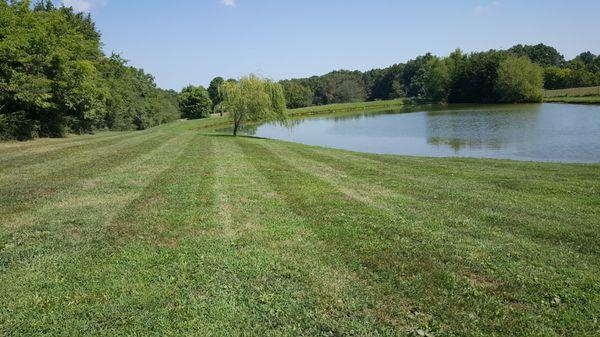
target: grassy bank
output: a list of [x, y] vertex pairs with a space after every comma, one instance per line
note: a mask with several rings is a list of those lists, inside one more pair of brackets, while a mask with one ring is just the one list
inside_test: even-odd
[[145, 131], [0, 144], [0, 335], [105, 335], [174, 335], [339, 336], [343, 335], [530, 336], [597, 335], [600, 312], [600, 165], [576, 165], [468, 159], [440, 159], [362, 154], [261, 139], [207, 135], [194, 130], [208, 121], [174, 123]]
[[561, 103], [584, 104], [600, 104], [600, 96], [563, 96], [561, 97], [552, 97], [544, 98], [544, 102], [553, 103]]

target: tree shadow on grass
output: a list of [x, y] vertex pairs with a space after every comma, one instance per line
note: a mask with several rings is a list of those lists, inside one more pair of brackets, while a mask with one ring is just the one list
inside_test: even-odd
[[211, 134], [206, 134], [206, 136], [211, 137], [215, 137], [234, 138], [241, 138], [260, 139], [268, 139], [270, 138], [262, 137], [247, 135], [240, 135], [234, 136], [230, 134], [220, 133], [209, 133]]

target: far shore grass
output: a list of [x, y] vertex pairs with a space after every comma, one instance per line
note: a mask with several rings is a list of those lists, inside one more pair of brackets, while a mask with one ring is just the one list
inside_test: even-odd
[[556, 103], [579, 104], [600, 104], [600, 96], [562, 96], [560, 97], [552, 97], [544, 98], [544, 102], [552, 103]]
[[386, 110], [399, 108], [409, 104], [410, 100], [400, 99], [393, 100], [374, 101], [364, 102], [346, 103], [326, 105], [308, 107], [288, 110], [289, 116], [297, 116], [321, 114], [327, 114], [345, 112], [379, 110]]

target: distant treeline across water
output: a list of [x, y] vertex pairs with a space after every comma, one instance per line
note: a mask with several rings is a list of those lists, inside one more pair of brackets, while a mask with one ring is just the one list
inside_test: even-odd
[[383, 100], [404, 97], [414, 97], [436, 102], [465, 103], [522, 102], [532, 102], [541, 101], [544, 89], [558, 89], [580, 87], [600, 86], [600, 57], [590, 52], [585, 52], [568, 61], [554, 48], [543, 44], [533, 45], [518, 45], [506, 50], [495, 50], [466, 54], [458, 49], [446, 57], [440, 57], [430, 54], [423, 55], [404, 63], [399, 63], [383, 69], [375, 69], [364, 72], [341, 70], [319, 76], [281, 81], [286, 92], [286, 97], [289, 107], [300, 107], [315, 105], [368, 100]]

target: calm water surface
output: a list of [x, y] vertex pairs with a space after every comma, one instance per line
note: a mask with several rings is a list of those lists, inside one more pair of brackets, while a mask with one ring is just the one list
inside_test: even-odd
[[449, 156], [499, 158], [521, 160], [587, 163], [600, 161], [600, 106], [548, 104], [518, 105], [475, 105], [419, 107], [393, 112], [365, 113], [337, 116], [314, 117], [296, 120], [285, 126], [270, 123], [242, 130], [246, 134], [313, 145], [373, 153], [444, 157]]

